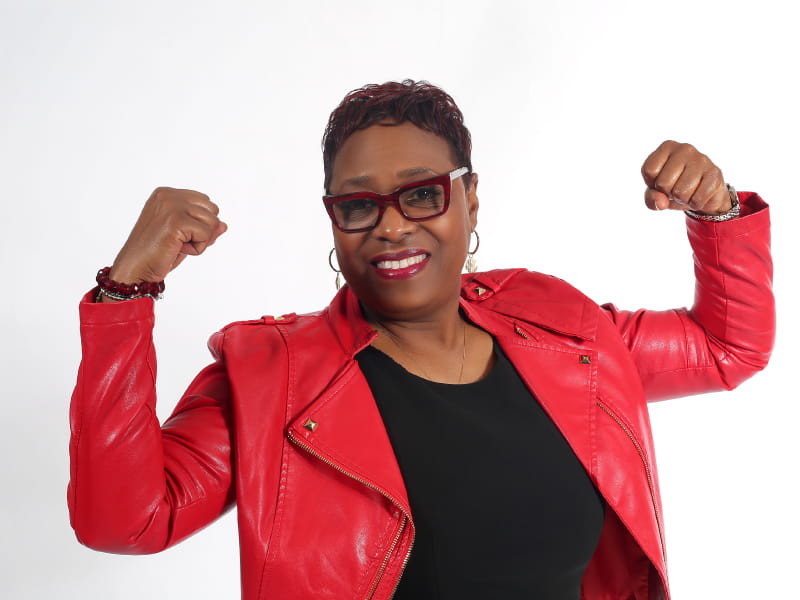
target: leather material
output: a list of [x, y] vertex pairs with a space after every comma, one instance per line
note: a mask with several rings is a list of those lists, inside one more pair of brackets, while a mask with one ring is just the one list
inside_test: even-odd
[[[151, 299], [94, 305], [89, 293], [80, 306], [83, 356], [71, 407], [71, 475], [68, 498], [72, 524], [81, 543], [111, 553], [151, 553], [170, 547], [238, 504], [243, 599], [390, 599], [413, 543], [414, 526], [400, 470], [368, 386], [353, 357], [376, 335], [362, 318], [357, 299], [345, 286], [325, 310], [311, 315], [272, 317], [230, 324], [208, 342], [216, 361], [199, 374], [162, 428], [155, 415], [156, 363], [152, 340], [153, 315]], [[698, 278], [693, 309], [628, 312], [597, 305], [560, 279], [519, 269], [464, 275], [461, 306], [471, 320], [494, 336], [527, 385], [568, 440], [608, 505], [600, 542], [583, 580], [582, 598], [594, 600], [652, 600], [668, 598], [663, 523], [646, 401], [731, 388], [767, 364], [774, 337], [768, 210], [757, 195], [741, 193], [744, 218], [719, 224], [686, 219]], [[509, 435], [525, 435], [509, 424]]]

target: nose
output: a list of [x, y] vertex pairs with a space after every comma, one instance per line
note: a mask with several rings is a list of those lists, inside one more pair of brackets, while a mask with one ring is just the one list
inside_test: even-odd
[[381, 218], [373, 230], [373, 234], [380, 239], [395, 242], [399, 241], [404, 237], [412, 232], [416, 225], [413, 221], [407, 220], [397, 207], [392, 204], [387, 205]]

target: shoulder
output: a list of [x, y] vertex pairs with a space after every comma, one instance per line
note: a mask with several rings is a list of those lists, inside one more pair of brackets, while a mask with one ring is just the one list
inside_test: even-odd
[[210, 337], [208, 344], [212, 354], [218, 357], [233, 350], [237, 351], [245, 349], [252, 351], [258, 348], [266, 349], [277, 344], [284, 345], [284, 338], [291, 333], [307, 330], [318, 330], [323, 324], [322, 311], [305, 314], [288, 313], [281, 315], [265, 315], [256, 319], [235, 321], [226, 325]]
[[516, 299], [523, 299], [527, 302], [534, 298], [540, 299], [561, 300], [593, 303], [588, 297], [566, 281], [555, 276], [520, 268], [501, 269], [465, 275], [462, 280], [462, 293], [468, 300], [483, 300], [486, 296], [509, 301]]
[[462, 281], [462, 296], [478, 310], [483, 308], [532, 323], [558, 333], [590, 339], [594, 338], [601, 308], [583, 293], [562, 279], [549, 275], [524, 269], [503, 269], [466, 275]]

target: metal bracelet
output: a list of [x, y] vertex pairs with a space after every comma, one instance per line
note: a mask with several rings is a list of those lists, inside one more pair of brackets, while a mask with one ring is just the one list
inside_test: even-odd
[[149, 294], [127, 295], [121, 294], [100, 288], [98, 290], [98, 296], [96, 300], [99, 299], [99, 295], [103, 295], [108, 297], [114, 300], [120, 301], [129, 300], [140, 298], [148, 297], [154, 300], [158, 300], [162, 298], [162, 294], [156, 295]]
[[712, 215], [700, 213], [690, 210], [686, 211], [690, 216], [700, 221], [721, 222], [730, 220], [739, 217], [741, 208], [736, 191], [730, 184], [726, 184], [731, 200], [731, 209], [726, 213], [718, 215]]

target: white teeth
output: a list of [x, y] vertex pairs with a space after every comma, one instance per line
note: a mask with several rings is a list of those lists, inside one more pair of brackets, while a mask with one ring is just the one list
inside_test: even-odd
[[390, 269], [394, 270], [401, 269], [420, 263], [426, 258], [427, 255], [421, 254], [400, 260], [380, 261], [377, 263], [377, 267], [381, 269]]

